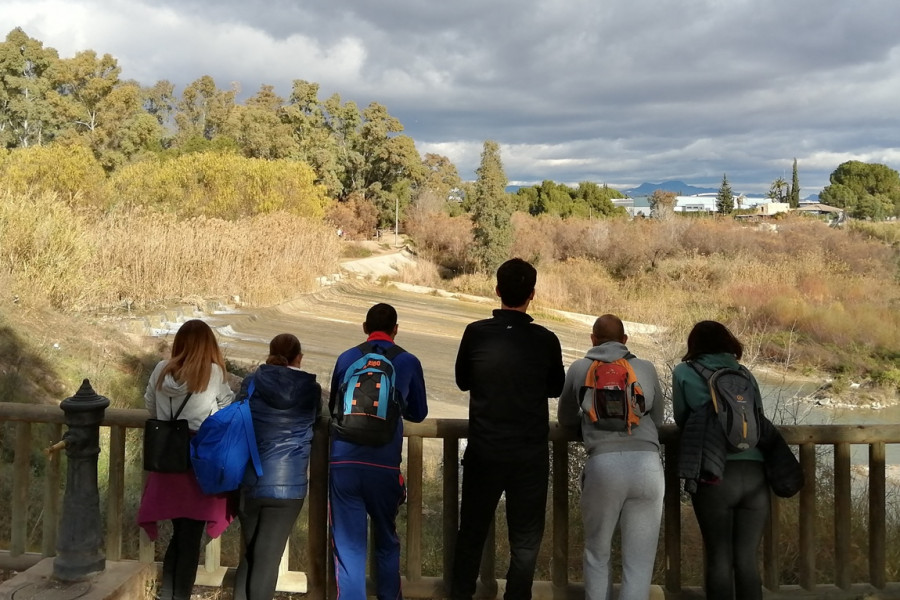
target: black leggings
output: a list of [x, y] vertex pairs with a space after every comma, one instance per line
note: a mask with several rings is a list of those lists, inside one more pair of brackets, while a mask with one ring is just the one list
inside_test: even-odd
[[692, 497], [694, 509], [704, 542], [706, 571], [705, 577], [706, 597], [711, 600], [762, 600], [762, 584], [759, 572], [757, 555], [770, 509], [769, 487], [766, 481], [762, 462], [749, 460], [733, 460], [727, 462], [723, 479], [718, 485], [700, 484], [698, 491]]
[[278, 569], [286, 543], [304, 502], [303, 498], [291, 499], [249, 498], [243, 495], [238, 513], [245, 548], [235, 576], [234, 600], [271, 600], [275, 592], [278, 574]]
[[190, 600], [191, 594], [196, 577], [200, 553], [202, 536], [207, 522], [184, 518], [177, 518], [172, 520], [173, 526], [173, 533], [165, 554], [163, 562], [163, 571], [158, 596], [162, 600]]

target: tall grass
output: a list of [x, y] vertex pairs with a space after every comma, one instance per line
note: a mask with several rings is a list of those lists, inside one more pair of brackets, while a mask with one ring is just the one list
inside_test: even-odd
[[136, 210], [126, 213], [86, 213], [58, 200], [54, 194], [15, 194], [8, 191], [0, 193], [0, 269], [8, 275], [18, 294], [46, 300], [53, 307], [69, 311], [121, 305], [138, 306], [170, 300], [211, 297], [239, 296], [245, 302], [263, 304], [281, 301], [313, 288], [315, 277], [336, 271], [340, 244], [331, 227], [318, 220], [277, 212], [231, 221], [201, 217], [183, 220], [172, 214]]
[[[844, 231], [806, 217], [790, 217], [780, 220], [775, 231], [725, 220], [676, 218], [667, 221], [618, 219], [595, 221], [530, 216], [517, 213], [514, 217], [515, 241], [510, 253], [531, 260], [539, 269], [536, 303], [589, 314], [616, 313], [626, 320], [663, 325], [680, 332], [690, 323], [703, 319], [719, 319], [739, 331], [768, 332], [760, 347], [761, 359], [783, 363], [787, 362], [841, 374], [866, 375], [877, 381], [893, 382], [897, 377], [893, 366], [900, 357], [900, 259], [900, 223], [855, 223]], [[472, 244], [464, 229], [421, 227], [414, 232], [426, 239], [416, 240], [440, 264], [458, 264], [458, 257], [445, 240], [449, 236], [455, 248]], [[490, 276], [464, 275], [451, 278], [446, 285], [464, 291], [494, 287]], [[784, 332], [790, 332], [791, 346], [786, 345]], [[434, 222], [450, 219], [437, 215]], [[445, 248], [450, 256], [440, 257]]]

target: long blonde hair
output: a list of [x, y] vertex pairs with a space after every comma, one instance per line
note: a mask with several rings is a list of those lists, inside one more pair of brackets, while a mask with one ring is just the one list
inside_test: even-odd
[[175, 336], [172, 347], [171, 358], [163, 369], [157, 382], [157, 389], [160, 389], [167, 374], [171, 374], [176, 381], [186, 383], [189, 391], [197, 393], [207, 390], [210, 380], [212, 363], [218, 364], [224, 376], [225, 370], [224, 358], [211, 328], [204, 322], [198, 319], [194, 319], [186, 322], [180, 327]]

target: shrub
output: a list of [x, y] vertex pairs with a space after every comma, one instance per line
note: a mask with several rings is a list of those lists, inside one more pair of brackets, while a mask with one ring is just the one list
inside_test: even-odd
[[345, 239], [360, 240], [369, 239], [375, 230], [378, 216], [377, 211], [373, 204], [358, 195], [352, 195], [349, 199], [345, 201], [332, 203], [326, 213], [326, 219], [336, 228], [342, 228]]
[[[857, 372], [884, 370], [891, 361], [883, 357], [900, 345], [900, 274], [898, 249], [883, 241], [890, 224], [878, 224], [877, 235], [862, 227], [846, 231], [812, 220], [789, 217], [780, 222], [776, 231], [762, 230], [725, 220], [698, 218], [665, 221], [612, 219], [591, 221], [516, 213], [511, 219], [516, 233], [512, 253], [539, 265], [538, 302], [584, 313], [616, 312], [626, 319], [668, 325], [712, 318], [753, 331], [790, 331], [795, 344], [789, 349], [776, 337], [768, 339], [760, 349], [765, 357], [781, 362], [790, 359], [830, 370], [847, 369]], [[471, 287], [471, 281], [453, 281], [453, 287]]]
[[109, 183], [109, 198], [115, 198], [115, 207], [122, 209], [146, 207], [173, 212], [184, 218], [201, 216], [232, 219], [281, 211], [304, 217], [323, 217], [328, 205], [324, 187], [315, 183], [315, 173], [306, 163], [290, 160], [267, 160], [246, 158], [230, 153], [207, 152], [187, 154], [168, 160], [148, 160], [123, 167], [112, 176]]
[[7, 190], [14, 194], [30, 193], [34, 198], [46, 193], [54, 194], [72, 205], [78, 203], [96, 207], [103, 203], [103, 192], [106, 176], [102, 167], [88, 148], [78, 145], [53, 144], [48, 146], [42, 146], [14, 149], [0, 159], [0, 179]]
[[433, 262], [450, 274], [456, 274], [473, 271], [474, 267], [473, 258], [470, 251], [473, 243], [472, 222], [467, 215], [453, 217], [442, 211], [431, 211], [418, 207], [412, 207], [406, 221], [406, 230], [418, 252], [425, 258]]

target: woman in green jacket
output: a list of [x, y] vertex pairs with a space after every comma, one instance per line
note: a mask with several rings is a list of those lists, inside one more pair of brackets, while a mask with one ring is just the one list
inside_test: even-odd
[[[703, 539], [706, 561], [705, 585], [707, 598], [719, 600], [762, 600], [762, 585], [758, 567], [757, 554], [769, 512], [770, 498], [761, 451], [755, 449], [727, 454], [723, 477], [716, 481], [701, 481], [691, 499]], [[673, 371], [673, 407], [676, 424], [682, 429], [692, 413], [712, 401], [707, 382], [690, 363], [695, 362], [711, 370], [728, 367], [737, 369], [744, 349], [741, 343], [723, 324], [713, 321], [703, 321], [696, 324], [688, 336], [687, 352]], [[753, 380], [758, 399], [758, 384]]]

